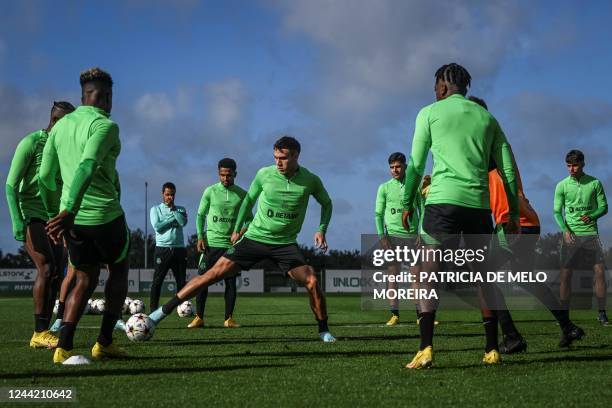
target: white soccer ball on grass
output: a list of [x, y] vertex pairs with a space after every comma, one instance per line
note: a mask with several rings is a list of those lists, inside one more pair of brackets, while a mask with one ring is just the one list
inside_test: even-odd
[[126, 332], [128, 339], [134, 342], [147, 341], [153, 336], [155, 329], [153, 322], [146, 314], [142, 313], [137, 313], [130, 317], [125, 324], [126, 328]]
[[93, 313], [96, 314], [103, 314], [105, 310], [105, 299], [94, 299], [92, 303], [91, 308]]
[[190, 301], [186, 301], [182, 303], [177, 307], [177, 312], [179, 317], [189, 317], [193, 315], [193, 306], [191, 302]]

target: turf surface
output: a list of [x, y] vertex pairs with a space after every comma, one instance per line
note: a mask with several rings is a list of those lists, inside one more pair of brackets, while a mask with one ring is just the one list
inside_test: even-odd
[[[223, 329], [223, 299], [218, 296], [210, 295], [205, 329], [184, 329], [190, 320], [173, 315], [160, 324], [151, 342], [130, 343], [124, 334], [115, 338], [132, 356], [129, 360], [96, 362], [89, 366], [69, 367], [52, 365], [52, 351], [28, 349], [28, 342], [32, 332], [31, 300], [24, 298], [0, 298], [0, 342], [4, 356], [0, 369], [0, 387], [75, 387], [79, 404], [90, 406], [197, 406], [314, 406], [414, 405], [431, 406], [469, 404], [493, 406], [541, 405], [552, 406], [611, 406], [612, 400], [612, 326], [602, 327], [596, 322], [594, 311], [575, 311], [574, 321], [585, 329], [588, 336], [569, 350], [558, 350], [559, 329], [544, 311], [519, 311], [514, 314], [520, 329], [529, 342], [529, 352], [505, 357], [501, 366], [485, 367], [480, 363], [484, 342], [478, 311], [441, 311], [438, 317], [442, 324], [436, 327], [434, 368], [418, 371], [402, 369], [418, 347], [418, 331], [412, 310], [403, 312], [403, 325], [385, 328], [386, 311], [360, 311], [358, 297], [328, 296], [331, 330], [340, 340], [333, 345], [318, 341], [315, 324], [305, 294], [239, 297], [235, 316], [243, 328]], [[84, 316], [77, 332], [75, 346], [77, 353], [87, 355], [98, 333], [99, 316]]]

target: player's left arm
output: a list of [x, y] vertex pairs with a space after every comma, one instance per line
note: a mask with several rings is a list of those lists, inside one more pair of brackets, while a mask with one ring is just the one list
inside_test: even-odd
[[117, 198], [120, 202], [121, 198], [121, 186], [119, 176], [117, 171], [115, 171], [115, 183], [114, 181], [115, 188], [117, 192]]
[[[513, 152], [511, 145], [510, 147], [510, 151], [515, 172], [515, 174], [517, 182], [517, 193], [519, 198], [525, 198], [523, 189], [523, 185], [521, 176], [518, 167], [515, 156]], [[501, 173], [498, 168], [498, 173], [501, 174]]]
[[187, 213], [185, 208], [183, 207], [177, 206], [175, 210], [170, 212], [172, 213], [176, 221], [180, 227], [184, 227], [187, 223], [188, 219], [187, 218]]
[[518, 187], [516, 176], [514, 160], [511, 148], [499, 124], [495, 121], [494, 135], [491, 153], [500, 171], [500, 175], [504, 184], [504, 188], [508, 201], [510, 221], [518, 228], [519, 212]]
[[419, 188], [416, 195], [413, 203], [413, 207], [416, 213], [416, 217], [418, 221], [419, 220], [424, 216], [421, 213], [422, 210], [421, 207], [422, 200], [424, 200], [421, 193], [421, 188]]
[[597, 208], [591, 213], [587, 216], [588, 220], [582, 220], [585, 222], [596, 221], [603, 216], [607, 214], [608, 208], [607, 199], [601, 181], [597, 180], [595, 187], [596, 200], [597, 204]]
[[333, 206], [332, 201], [320, 178], [316, 175], [312, 192], [312, 195], [321, 206], [320, 223], [318, 230], [315, 234], [315, 247], [320, 248], [324, 253], [328, 250], [328, 245], [325, 236], [332, 216]]
[[6, 191], [6, 195], [9, 212], [11, 218], [14, 238], [19, 241], [25, 241], [25, 221], [19, 207], [19, 186], [24, 177], [28, 167], [33, 157], [32, 152], [33, 148], [32, 144], [28, 139], [24, 139], [18, 145], [12, 160], [5, 186]]

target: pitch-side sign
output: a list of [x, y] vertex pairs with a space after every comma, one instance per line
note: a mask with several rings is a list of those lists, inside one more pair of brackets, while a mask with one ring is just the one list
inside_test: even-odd
[[[36, 269], [0, 269], [0, 294], [17, 293], [32, 293], [33, 285], [37, 275]], [[259, 293], [263, 293], [264, 289], [264, 274], [262, 269], [255, 270], [245, 271], [238, 277], [237, 286], [239, 292]], [[148, 270], [130, 269], [128, 276], [128, 293], [135, 293], [145, 291], [150, 291], [150, 288], [153, 276], [153, 270]], [[176, 291], [176, 285], [171, 270], [167, 275], [162, 286], [162, 291], [166, 290], [172, 292]], [[95, 292], [104, 292], [104, 288], [108, 277], [108, 271], [104, 268], [100, 273], [97, 286]], [[225, 289], [223, 280], [213, 285], [209, 289], [210, 292], [224, 292]], [[197, 269], [187, 269], [187, 281], [197, 275]]]

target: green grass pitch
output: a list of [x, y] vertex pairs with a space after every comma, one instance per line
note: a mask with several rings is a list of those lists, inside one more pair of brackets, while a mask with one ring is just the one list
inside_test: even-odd
[[[52, 365], [52, 351], [28, 349], [32, 329], [31, 298], [0, 298], [2, 361], [0, 365], [0, 387], [75, 387], [79, 403], [89, 406], [257, 406], [439, 406], [443, 405], [514, 406], [610, 406], [612, 399], [612, 327], [602, 327], [595, 321], [596, 311], [574, 311], [574, 321], [585, 329], [588, 336], [569, 350], [558, 350], [559, 330], [545, 311], [518, 311], [513, 314], [529, 344], [529, 352], [505, 357], [502, 366], [486, 367], [481, 364], [484, 338], [478, 311], [441, 311], [434, 341], [434, 367], [420, 372], [402, 368], [418, 348], [418, 331], [412, 310], [403, 311], [401, 326], [384, 327], [387, 311], [360, 311], [360, 298], [352, 296], [329, 296], [330, 327], [339, 340], [336, 344], [324, 344], [317, 338], [316, 325], [304, 294], [288, 295], [239, 296], [235, 315], [242, 328], [223, 329], [223, 297], [210, 295], [205, 329], [185, 329], [191, 319], [172, 315], [160, 325], [151, 341], [131, 344], [125, 335], [116, 332], [116, 341], [132, 355], [129, 360], [96, 362], [88, 366], [72, 367]], [[78, 353], [87, 355], [97, 336], [101, 316], [84, 316], [77, 331], [74, 348]]]

